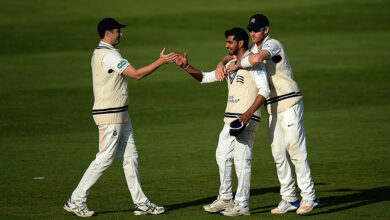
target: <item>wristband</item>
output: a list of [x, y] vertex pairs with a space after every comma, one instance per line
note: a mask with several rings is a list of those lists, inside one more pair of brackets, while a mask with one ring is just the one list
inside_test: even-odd
[[188, 69], [190, 65], [188, 63], [187, 66], [183, 69], [187, 71], [187, 69]]
[[249, 60], [249, 56], [248, 56], [246, 57], [245, 58], [241, 60], [241, 64], [242, 68], [246, 68], [251, 67], [254, 65], [250, 64]]

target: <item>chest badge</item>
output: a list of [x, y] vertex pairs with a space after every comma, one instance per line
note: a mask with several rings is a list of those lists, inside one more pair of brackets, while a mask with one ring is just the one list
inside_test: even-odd
[[234, 81], [234, 79], [237, 74], [237, 71], [232, 71], [234, 72], [230, 72], [228, 75], [228, 77], [231, 85]]
[[236, 80], [237, 83], [240, 83], [244, 84], [244, 77], [240, 75], [237, 75]]

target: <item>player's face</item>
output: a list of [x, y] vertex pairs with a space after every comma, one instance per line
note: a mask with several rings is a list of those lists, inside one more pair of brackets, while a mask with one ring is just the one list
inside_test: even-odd
[[237, 53], [238, 49], [238, 42], [234, 40], [234, 36], [228, 36], [226, 39], [226, 43], [225, 47], [228, 49], [229, 55], [235, 55]]
[[112, 45], [114, 45], [119, 44], [120, 40], [120, 38], [122, 35], [122, 34], [120, 30], [121, 29], [113, 29], [111, 33], [112, 33], [111, 35], [111, 39]]
[[268, 31], [268, 26], [267, 28], [261, 31], [255, 32], [256, 31], [251, 31], [250, 34], [252, 42], [255, 44], [261, 43], [267, 35]]

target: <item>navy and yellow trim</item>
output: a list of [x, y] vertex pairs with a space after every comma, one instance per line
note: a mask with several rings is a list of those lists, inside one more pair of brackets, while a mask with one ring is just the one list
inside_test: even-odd
[[[242, 114], [236, 113], [231, 113], [225, 112], [225, 117], [230, 118], [238, 118], [242, 116]], [[261, 118], [259, 116], [253, 115], [252, 114], [251, 120], [253, 120], [259, 122], [260, 122]]]
[[293, 92], [283, 95], [271, 98], [266, 100], [264, 104], [265, 105], [271, 104], [277, 102], [281, 101], [285, 99], [296, 97], [302, 96], [302, 93], [300, 92]]
[[128, 105], [127, 105], [123, 107], [112, 108], [102, 109], [93, 109], [92, 112], [93, 115], [106, 114], [118, 113], [127, 111], [128, 109]]

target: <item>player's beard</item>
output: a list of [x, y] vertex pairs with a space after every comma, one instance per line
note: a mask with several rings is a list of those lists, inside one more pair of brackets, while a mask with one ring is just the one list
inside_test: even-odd
[[228, 52], [229, 50], [229, 55], [236, 55], [236, 54], [238, 50], [237, 48], [229, 48]]

